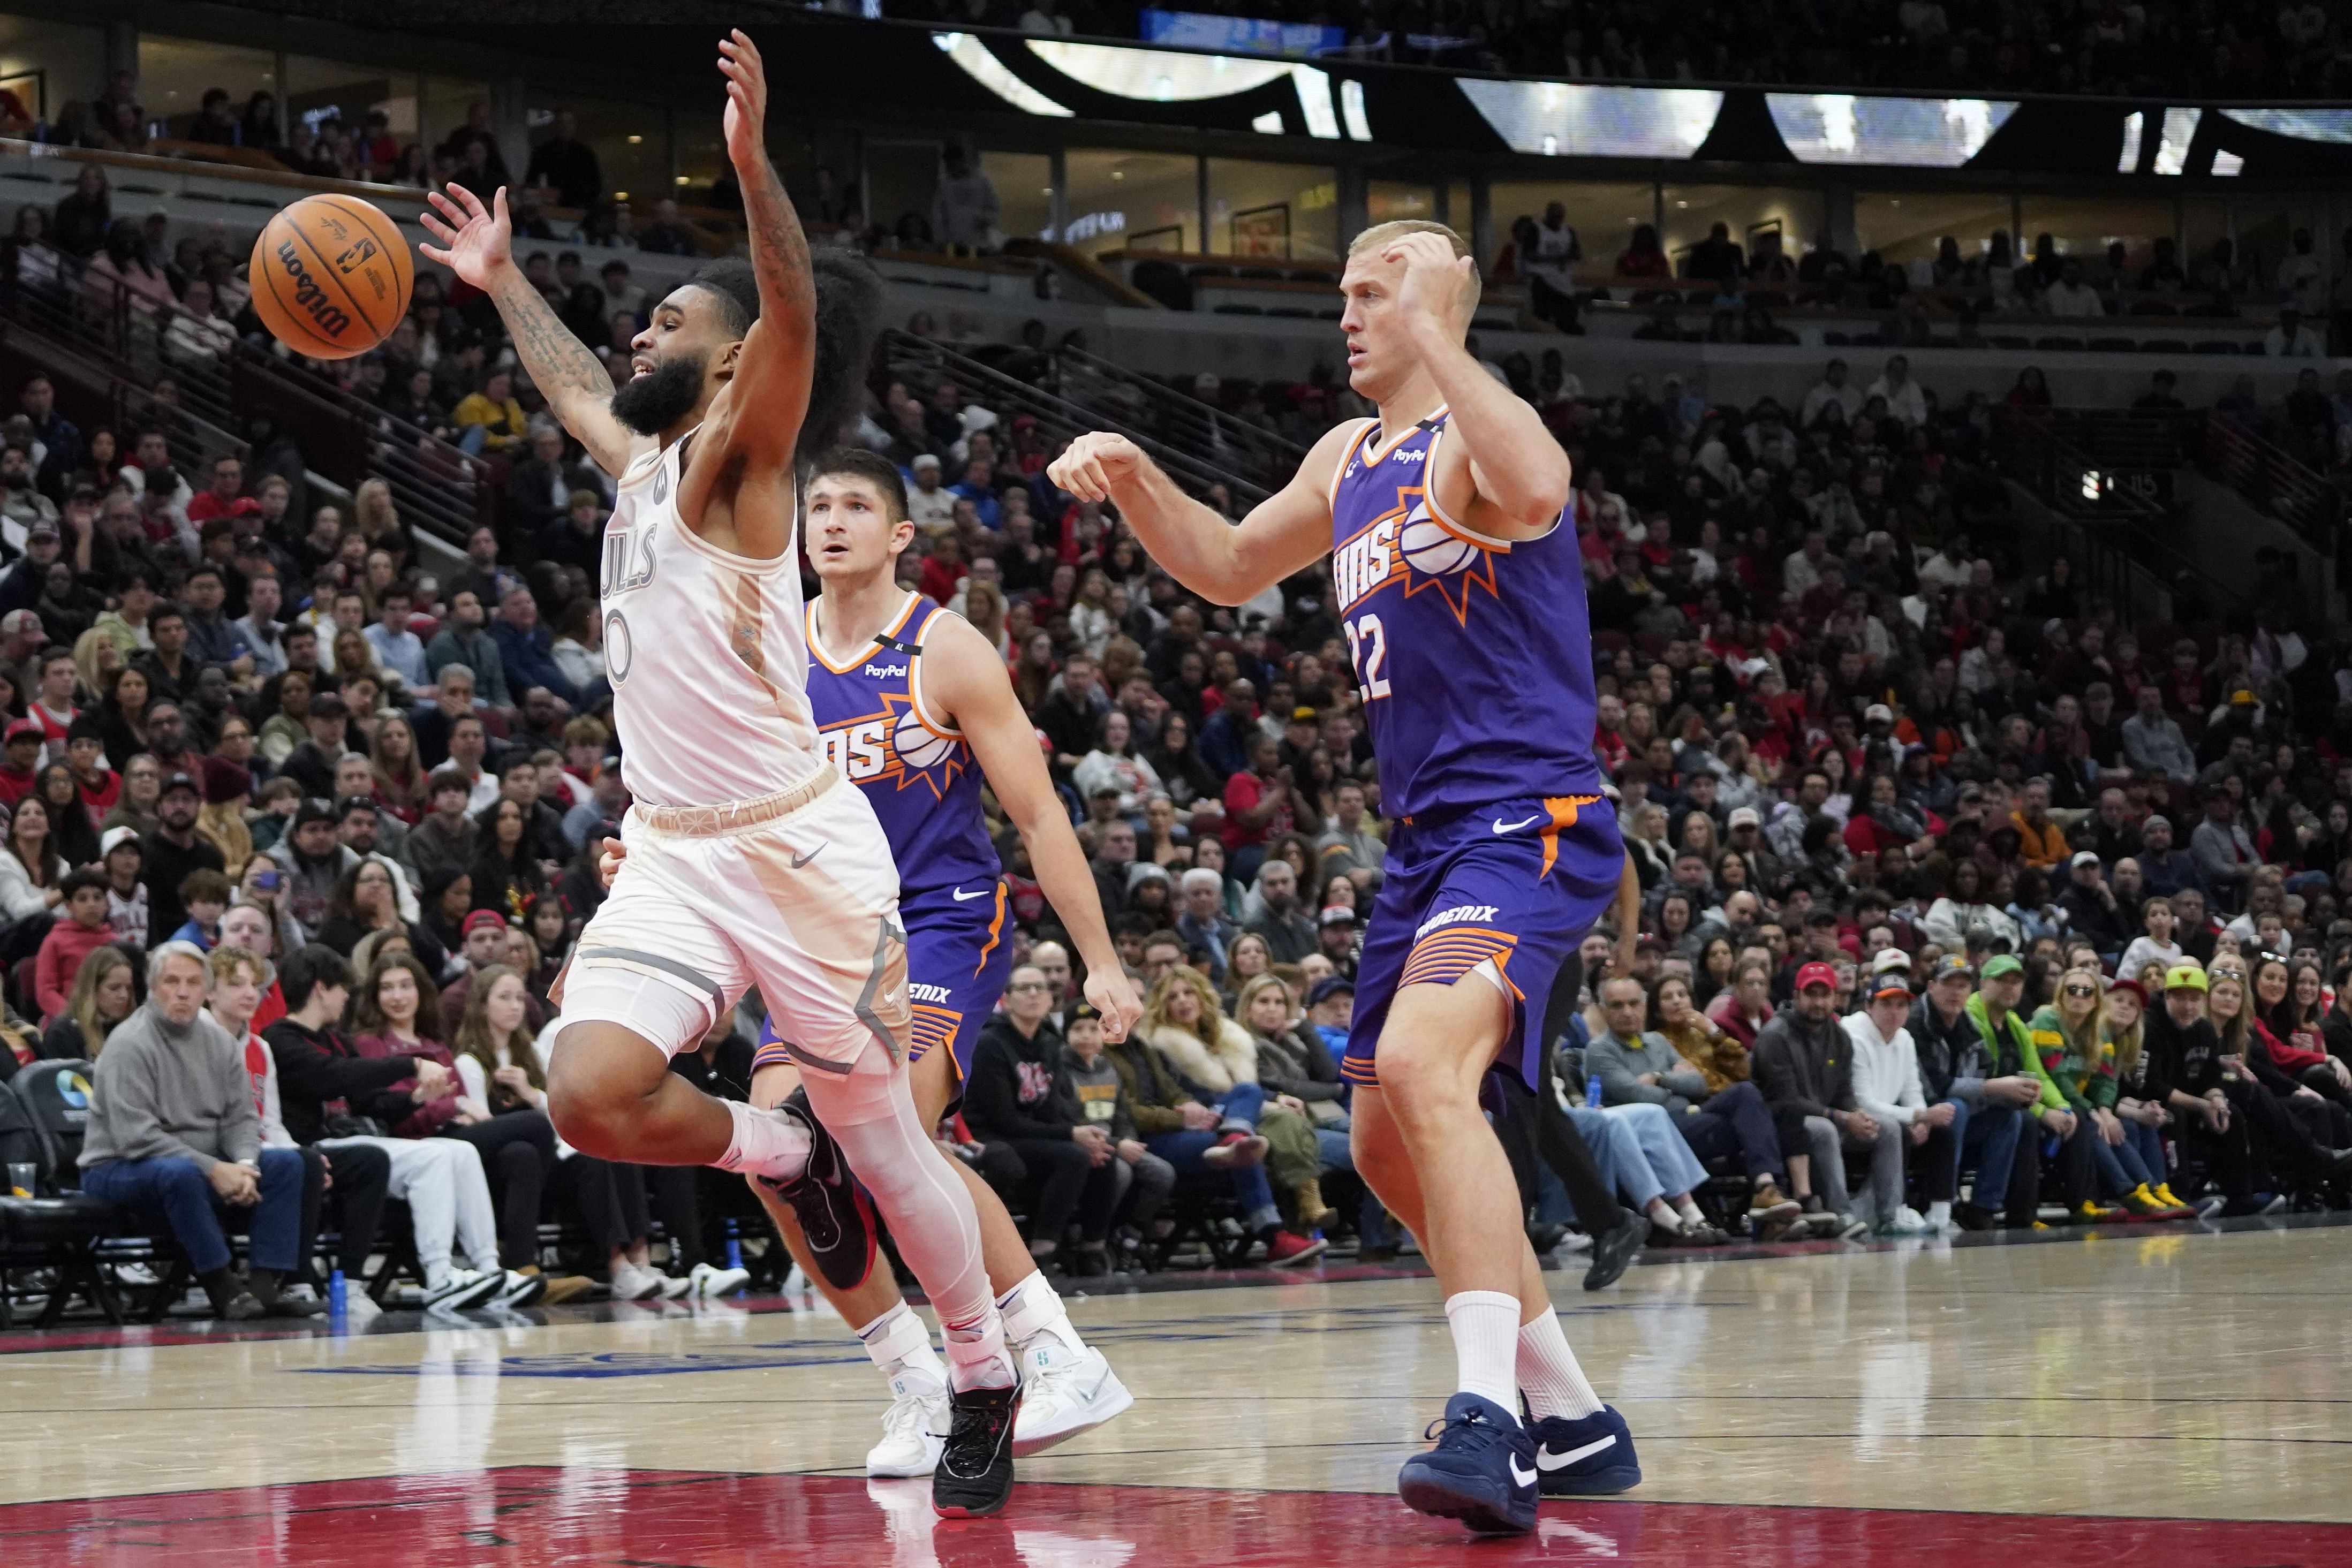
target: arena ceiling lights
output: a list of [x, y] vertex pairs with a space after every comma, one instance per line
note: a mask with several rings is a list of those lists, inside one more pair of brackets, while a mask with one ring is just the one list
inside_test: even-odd
[[1967, 99], [1865, 98], [1843, 94], [1766, 93], [1767, 109], [1789, 152], [1802, 163], [1958, 169], [1969, 162], [2018, 110], [2017, 102]]
[[[1246, 97], [1286, 79], [1295, 89], [1299, 118], [1307, 135], [1328, 141], [1345, 139], [1371, 141], [1361, 81], [1333, 82], [1328, 72], [1311, 65], [1262, 57], [1194, 54], [1055, 40], [1024, 39], [1027, 53], [1077, 93], [1094, 92], [1139, 104], [1214, 103]], [[973, 35], [934, 33], [931, 38], [948, 57], [984, 88], [1026, 113], [1069, 116], [1074, 110], [1024, 78]], [[1279, 108], [1248, 115], [1252, 130], [1278, 134], [1286, 128]]]
[[1548, 156], [1669, 159], [1689, 159], [1706, 140], [1719, 116], [1725, 94], [1716, 90], [1620, 87], [1574, 83], [1458, 78], [1458, 87], [1486, 121], [1515, 152]]

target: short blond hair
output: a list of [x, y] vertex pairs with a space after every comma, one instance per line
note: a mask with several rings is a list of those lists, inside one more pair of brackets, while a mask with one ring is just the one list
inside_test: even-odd
[[[1376, 250], [1392, 240], [1407, 235], [1426, 233], [1441, 235], [1449, 243], [1456, 258], [1467, 258], [1474, 254], [1468, 240], [1448, 225], [1427, 220], [1402, 219], [1376, 224], [1360, 232], [1349, 245], [1347, 257], [1350, 260], [1367, 249]], [[1464, 287], [1461, 304], [1465, 312], [1475, 310], [1483, 295], [1483, 284], [1475, 265]]]

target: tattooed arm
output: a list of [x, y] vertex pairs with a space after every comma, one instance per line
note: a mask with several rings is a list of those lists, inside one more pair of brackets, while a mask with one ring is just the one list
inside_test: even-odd
[[423, 214], [423, 225], [442, 245], [419, 246], [425, 256], [450, 267], [463, 281], [488, 293], [501, 315], [525, 369], [565, 427], [606, 473], [617, 476], [630, 461], [636, 440], [610, 413], [614, 386], [599, 359], [571, 332], [512, 259], [510, 223], [503, 187], [488, 207], [473, 193], [453, 184], [445, 193], [427, 193], [433, 210]]
[[771, 559], [790, 549], [796, 496], [793, 459], [810, 400], [814, 349], [815, 298], [807, 239], [763, 145], [767, 89], [761, 59], [748, 36], [739, 29], [719, 44], [729, 99], [724, 122], [726, 145], [744, 197], [751, 257], [760, 298], [760, 314], [736, 352], [731, 377], [709, 413], [705, 435], [680, 486], [680, 514], [711, 542], [753, 559]]

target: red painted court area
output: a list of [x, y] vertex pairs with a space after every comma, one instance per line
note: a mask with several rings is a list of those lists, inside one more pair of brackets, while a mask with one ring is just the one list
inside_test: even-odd
[[823, 1477], [518, 1468], [448, 1478], [389, 1478], [0, 1508], [0, 1563], [14, 1568], [167, 1563], [184, 1568], [415, 1568], [499, 1563], [610, 1565], [619, 1568], [772, 1568], [778, 1564], [879, 1564], [905, 1568], [1230, 1568], [1234, 1565], [1347, 1563], [1348, 1568], [1415, 1568], [1426, 1564], [1611, 1563], [1617, 1568], [2337, 1568], [2352, 1562], [2352, 1526], [1629, 1502], [1546, 1504], [1537, 1536], [1481, 1542], [1376, 1495], [1034, 1484], [1024, 1488], [1008, 1513], [992, 1521], [940, 1522], [929, 1513], [927, 1484]]

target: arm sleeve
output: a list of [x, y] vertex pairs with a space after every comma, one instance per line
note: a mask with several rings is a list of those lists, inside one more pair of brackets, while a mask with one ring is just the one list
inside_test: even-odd
[[368, 1098], [415, 1074], [413, 1063], [403, 1058], [373, 1059], [337, 1057], [289, 1030], [274, 1030], [268, 1041], [279, 1070], [282, 1092], [287, 1099], [315, 1103], [336, 1098]]

